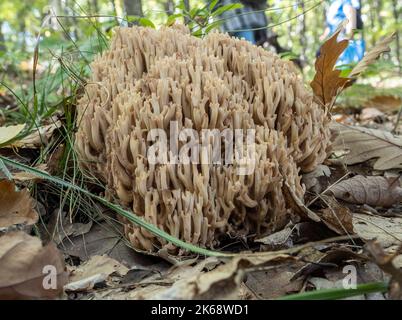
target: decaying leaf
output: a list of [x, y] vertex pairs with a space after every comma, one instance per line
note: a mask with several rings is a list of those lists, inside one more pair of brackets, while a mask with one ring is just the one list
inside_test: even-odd
[[3, 127], [4, 126], [0, 127], [0, 145], [4, 144], [18, 136], [18, 134], [20, 134], [24, 128], [25, 126], [25, 124], [18, 124], [20, 125], [15, 125]]
[[382, 112], [390, 112], [398, 110], [402, 102], [402, 101], [401, 97], [397, 96], [389, 95], [378, 95], [371, 98], [367, 101], [364, 104], [365, 107], [370, 107], [375, 108]]
[[395, 245], [399, 246], [402, 242], [402, 218], [398, 218], [394, 217], [391, 218], [357, 213], [353, 213], [353, 224], [354, 230], [358, 235], [362, 239], [366, 241], [375, 240], [380, 243], [383, 248], [388, 248]]
[[333, 194], [337, 198], [353, 204], [366, 204], [375, 207], [389, 207], [397, 203], [402, 200], [402, 189], [399, 184], [399, 179], [391, 178], [386, 178], [382, 176], [370, 176], [366, 177], [361, 175], [357, 175], [349, 179], [344, 180], [331, 187], [331, 188], [328, 192]]
[[38, 220], [38, 214], [33, 208], [33, 200], [30, 195], [27, 189], [20, 191], [16, 191], [15, 186], [13, 182], [6, 180], [2, 180], [4, 181], [0, 181], [0, 201], [1, 205], [0, 210], [0, 228], [7, 228], [14, 225], [30, 225], [35, 224]]
[[380, 111], [376, 108], [370, 107], [366, 107], [361, 111], [360, 118], [361, 121], [366, 121], [370, 120], [383, 119], [385, 115], [384, 113]]
[[[42, 180], [36, 175], [34, 175], [30, 173], [22, 171], [14, 173], [12, 173], [12, 176], [13, 180], [20, 182], [33, 181], [38, 181]], [[36, 166], [34, 168], [41, 171], [47, 171], [47, 164], [43, 163]]]
[[344, 26], [344, 22], [323, 45], [320, 50], [320, 54], [315, 63], [316, 74], [313, 80], [310, 84], [313, 90], [315, 98], [319, 104], [326, 107], [332, 105], [339, 92], [351, 84], [351, 80], [348, 78], [344, 78], [340, 77], [341, 70], [334, 69], [339, 57], [348, 45], [349, 41], [345, 39], [338, 42], [337, 39]]
[[10, 146], [14, 147], [33, 148], [40, 146], [43, 144], [47, 144], [53, 133], [56, 129], [60, 128], [62, 124], [60, 120], [57, 120], [52, 123], [47, 125], [44, 125], [38, 128], [24, 138], [13, 143]]
[[371, 241], [367, 244], [367, 248], [375, 260], [378, 266], [385, 272], [392, 276], [389, 285], [389, 294], [391, 299], [395, 299], [402, 300], [402, 270], [394, 265], [394, 260], [398, 255], [402, 253], [402, 245], [400, 245], [396, 251], [392, 254], [387, 254], [378, 242]]
[[110, 275], [115, 274], [120, 276], [124, 276], [129, 270], [129, 269], [117, 261], [111, 258], [106, 255], [101, 256], [94, 256], [89, 260], [78, 267], [72, 269], [70, 280], [70, 282], [63, 288], [67, 291], [87, 291], [92, 289], [97, 283], [106, 281]]
[[48, 240], [52, 240], [54, 242], [58, 245], [67, 237], [71, 237], [82, 236], [88, 233], [91, 229], [93, 223], [91, 219], [88, 223], [71, 222], [70, 217], [66, 212], [56, 209], [51, 213], [49, 221], [46, 227], [48, 235], [47, 236]]
[[354, 232], [353, 230], [352, 215], [351, 211], [346, 207], [337, 202], [335, 198], [331, 197], [332, 196], [321, 195], [322, 199], [324, 200], [328, 207], [322, 210], [319, 215], [321, 219], [327, 227], [341, 235], [346, 234], [353, 234]]
[[67, 280], [68, 275], [65, 269], [63, 257], [53, 243], [43, 247], [39, 238], [30, 236], [22, 231], [8, 233], [0, 237], [0, 299], [30, 299], [57, 298], [63, 291], [63, 287]]
[[81, 261], [85, 261], [89, 260], [91, 256], [107, 254], [110, 255], [110, 252], [116, 247], [120, 240], [120, 236], [115, 232], [106, 224], [100, 224], [102, 225], [95, 224], [92, 228], [88, 233], [74, 237], [72, 236], [68, 239], [64, 239], [60, 245], [60, 249], [67, 254], [71, 256], [78, 257]]
[[303, 257], [303, 252], [298, 256], [304, 260], [309, 261], [309, 263], [296, 272], [292, 279], [296, 279], [301, 277], [306, 278], [320, 270], [324, 267], [332, 268], [337, 267], [343, 265], [351, 260], [358, 261], [367, 261], [368, 257], [362, 254], [359, 254], [346, 247], [340, 246], [335, 247], [331, 248], [327, 251], [323, 252], [313, 248], [309, 248], [305, 250], [307, 253], [305, 257]]
[[320, 220], [319, 216], [314, 212], [307, 207], [304, 203], [304, 199], [300, 199], [289, 185], [287, 181], [286, 183], [285, 181], [283, 190], [285, 198], [290, 207], [298, 214], [302, 217], [306, 219], [311, 219], [312, 221], [319, 222]]
[[280, 252], [274, 252], [258, 255], [245, 255], [237, 257], [211, 271], [197, 274], [184, 281], [176, 281], [172, 287], [156, 296], [155, 299], [232, 299], [236, 298], [237, 290], [245, 274], [244, 269], [249, 267], [262, 265], [269, 262], [286, 261], [294, 260], [294, 257]]
[[395, 38], [395, 33], [391, 34], [391, 35], [386, 37], [377, 43], [374, 48], [373, 48], [368, 52], [366, 53], [361, 61], [359, 61], [349, 74], [349, 78], [357, 78], [360, 74], [366, 70], [368, 66], [374, 62], [376, 60], [377, 60], [382, 53], [390, 51], [390, 49], [389, 45]]
[[312, 192], [316, 194], [320, 193], [324, 188], [323, 184], [326, 182], [321, 180], [325, 180], [332, 175], [329, 167], [325, 165], [320, 164], [312, 171], [308, 173], [304, 173], [302, 176], [302, 182], [305, 186], [307, 190]]
[[290, 226], [289, 226], [279, 231], [259, 239], [256, 239], [255, 242], [265, 245], [264, 248], [268, 248], [271, 250], [289, 248], [293, 246], [292, 234], [295, 228]]
[[333, 124], [331, 124], [331, 129], [337, 136], [333, 145], [333, 151], [339, 151], [346, 150], [350, 152], [344, 157], [345, 164], [350, 165], [364, 162], [371, 159], [377, 159], [372, 167], [376, 170], [402, 169], [402, 137], [394, 135], [386, 131], [354, 126], [348, 126], [336, 123]]
[[304, 283], [304, 279], [300, 278], [292, 280], [296, 271], [302, 267], [305, 263], [300, 261], [291, 263], [286, 262], [264, 268], [256, 268], [247, 272], [247, 279], [245, 283], [250, 290], [252, 291], [253, 295], [260, 299], [274, 299], [289, 294], [299, 292], [302, 288]]

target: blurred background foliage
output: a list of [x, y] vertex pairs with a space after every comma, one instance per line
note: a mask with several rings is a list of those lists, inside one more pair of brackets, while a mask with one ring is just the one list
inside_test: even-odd
[[[38, 122], [71, 103], [85, 86], [85, 80], [90, 70], [89, 64], [94, 56], [106, 48], [115, 26], [136, 24], [153, 27], [180, 22], [188, 24], [194, 35], [202, 37], [206, 33], [219, 28], [219, 21], [215, 8], [217, 1], [187, 0], [19, 0], [0, 0], [0, 91], [1, 119], [14, 122], [23, 121], [33, 109]], [[282, 0], [268, 0], [266, 14], [268, 20], [267, 33], [274, 34], [281, 47], [286, 48], [286, 52], [281, 53], [284, 59], [298, 58], [302, 64], [301, 74], [307, 83], [314, 74], [314, 64], [316, 53], [320, 46], [319, 38], [323, 33], [325, 25], [325, 12], [329, 1], [315, 0], [296, 1]], [[401, 95], [401, 42], [399, 35], [392, 44], [392, 51], [371, 67], [360, 82], [357, 90], [347, 90], [341, 101], [349, 103], [361, 103], [362, 96], [374, 94], [373, 88], [383, 94]], [[360, 0], [364, 25], [363, 36], [369, 49], [385, 35], [402, 29], [401, 9], [402, 5], [399, 0]], [[15, 103], [2, 103], [10, 94], [14, 95]], [[15, 105], [19, 105], [19, 112], [15, 114]], [[275, 50], [271, 46], [266, 50]]]

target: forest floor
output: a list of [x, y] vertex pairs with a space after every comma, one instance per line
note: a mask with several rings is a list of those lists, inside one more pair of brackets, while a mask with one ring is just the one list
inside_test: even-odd
[[[66, 186], [61, 187], [33, 173], [1, 164], [3, 179], [0, 184], [0, 233], [5, 234], [0, 239], [15, 259], [26, 253], [9, 243], [25, 243], [32, 248], [25, 259], [57, 265], [58, 279], [64, 284], [62, 299], [139, 299], [156, 298], [165, 299], [234, 298], [238, 299], [315, 298], [333, 298], [374, 299], [401, 298], [402, 278], [402, 194], [400, 170], [402, 166], [402, 135], [402, 121], [398, 120], [402, 96], [395, 94], [402, 87], [401, 78], [396, 77], [382, 81], [376, 81], [375, 85], [357, 84], [339, 100], [332, 113], [332, 131], [337, 135], [332, 154], [325, 163], [312, 172], [304, 175], [303, 180], [307, 190], [303, 206], [315, 215], [313, 219], [290, 223], [283, 230], [249, 243], [244, 239], [235, 239], [219, 251], [237, 253], [232, 257], [202, 257], [198, 255], [175, 257], [162, 250], [153, 255], [133, 250], [123, 236], [122, 228], [111, 209], [88, 196]], [[66, 151], [66, 142], [60, 132], [70, 123], [63, 112], [59, 112], [32, 134], [0, 149], [1, 156], [62, 178], [68, 177], [72, 183], [83, 186], [77, 175], [58, 170]], [[47, 296], [42, 292], [31, 290], [35, 284], [25, 279], [34, 279], [39, 271], [34, 268], [27, 270], [21, 265], [4, 260], [0, 252], [0, 265], [6, 279], [7, 272], [20, 275], [21, 282], [10, 284], [8, 294], [0, 290], [0, 294], [33, 298]], [[0, 108], [19, 112], [15, 98], [3, 91], [0, 95]], [[13, 137], [20, 128], [13, 128], [14, 132], [2, 131], [2, 141]], [[29, 234], [35, 234], [42, 240], [36, 243]], [[96, 194], [97, 186], [88, 186], [88, 190]], [[56, 290], [51, 298], [61, 293]]]

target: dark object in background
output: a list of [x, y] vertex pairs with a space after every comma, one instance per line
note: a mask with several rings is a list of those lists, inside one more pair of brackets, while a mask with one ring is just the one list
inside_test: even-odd
[[[245, 39], [256, 45], [263, 46], [263, 47], [267, 44], [273, 47], [278, 54], [291, 51], [291, 50], [282, 47], [278, 41], [278, 35], [269, 29], [268, 21], [265, 12], [268, 7], [266, 0], [240, 0], [240, 2], [244, 7], [232, 10], [229, 10], [223, 13], [219, 18], [224, 19], [221, 27], [224, 32], [228, 32], [232, 36]], [[221, 6], [239, 2], [239, 0], [221, 0], [217, 8]], [[299, 58], [291, 59], [292, 63], [293, 62], [302, 70], [303, 65]]]

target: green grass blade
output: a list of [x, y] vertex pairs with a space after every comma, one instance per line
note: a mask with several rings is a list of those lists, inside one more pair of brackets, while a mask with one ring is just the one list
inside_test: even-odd
[[347, 289], [339, 288], [318, 290], [289, 295], [278, 298], [278, 300], [333, 300], [346, 298], [359, 295], [377, 292], [386, 292], [388, 289], [388, 284], [384, 282], [372, 282], [374, 283], [369, 283], [357, 285], [356, 289]]
[[184, 242], [172, 236], [153, 225], [145, 221], [140, 217], [129, 211], [124, 209], [118, 205], [114, 204], [99, 196], [93, 194], [87, 190], [57, 177], [53, 177], [47, 173], [20, 163], [2, 156], [0, 156], [0, 160], [12, 167], [34, 175], [45, 180], [49, 181], [64, 187], [69, 188], [82, 193], [89, 197], [98, 201], [104, 205], [127, 219], [131, 222], [145, 229], [153, 234], [162, 238], [176, 246], [201, 255], [220, 257], [232, 257], [234, 254], [219, 252], [206, 249]]

